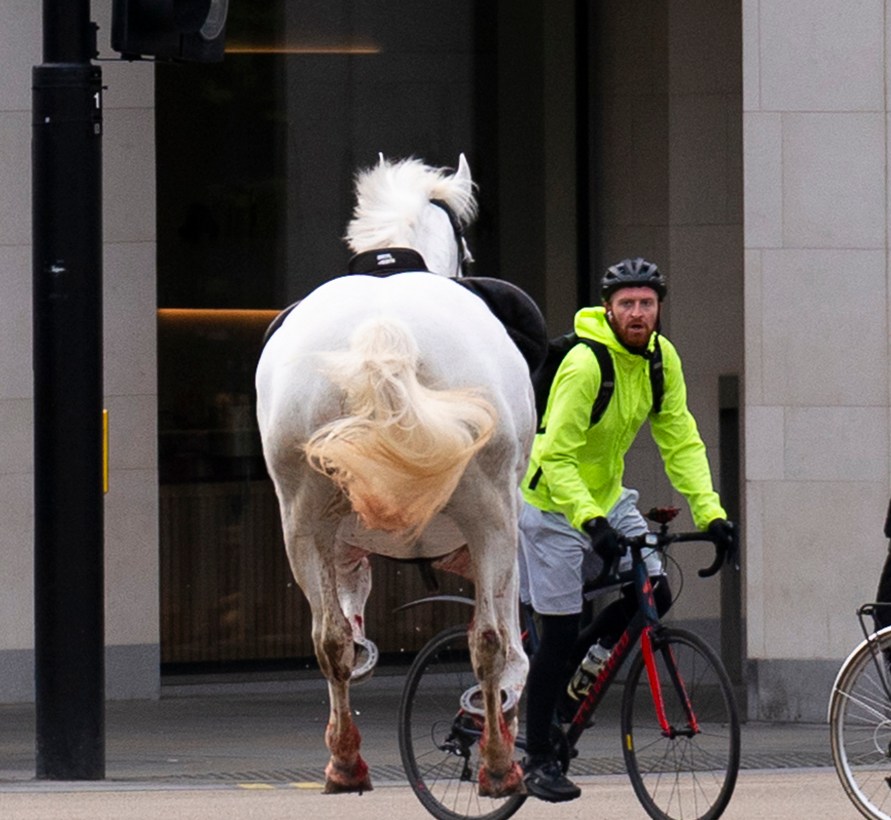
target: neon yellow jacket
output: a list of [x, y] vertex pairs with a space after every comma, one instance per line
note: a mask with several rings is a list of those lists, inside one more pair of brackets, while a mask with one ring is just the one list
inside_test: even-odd
[[[600, 387], [600, 369], [593, 352], [584, 345], [576, 345], [564, 358], [555, 375], [543, 420], [545, 429], [534, 438], [530, 464], [521, 489], [526, 500], [539, 509], [562, 512], [576, 529], [589, 519], [606, 515], [621, 494], [626, 454], [652, 409], [652, 390], [647, 359], [628, 351], [618, 340], [606, 320], [604, 307], [580, 309], [574, 320], [577, 334], [606, 343], [612, 354], [615, 368], [615, 389], [604, 415], [594, 426], [590, 425], [591, 410]], [[727, 516], [713, 487], [706, 451], [694, 419], [688, 409], [681, 361], [676, 349], [664, 336], [660, 336], [665, 386], [661, 412], [650, 418], [652, 435], [660, 451], [670, 482], [686, 499], [696, 526], [704, 530], [713, 519]]]

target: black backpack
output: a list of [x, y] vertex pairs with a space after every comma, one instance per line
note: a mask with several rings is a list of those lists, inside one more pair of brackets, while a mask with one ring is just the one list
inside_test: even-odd
[[[590, 348], [598, 360], [601, 376], [600, 388], [592, 407], [590, 425], [595, 425], [602, 417], [610, 401], [615, 388], [615, 372], [612, 357], [606, 345], [601, 342], [589, 338], [581, 337], [572, 331], [549, 341], [546, 355], [542, 363], [532, 374], [536, 410], [539, 423], [538, 433], [544, 432], [544, 427], [541, 422], [546, 408], [551, 385], [559, 365], [567, 353], [578, 344], [583, 344]], [[664, 389], [664, 376], [661, 349], [657, 335], [653, 353], [649, 360], [649, 372], [653, 397], [653, 413], [660, 413]]]

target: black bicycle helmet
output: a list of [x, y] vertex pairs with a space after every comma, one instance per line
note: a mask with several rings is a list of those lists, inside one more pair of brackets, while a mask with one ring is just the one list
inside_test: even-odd
[[635, 287], [646, 286], [652, 288], [658, 295], [660, 302], [664, 299], [667, 293], [666, 281], [655, 263], [650, 262], [641, 257], [626, 259], [609, 267], [601, 281], [601, 297], [604, 302], [608, 300], [616, 290], [625, 287]]

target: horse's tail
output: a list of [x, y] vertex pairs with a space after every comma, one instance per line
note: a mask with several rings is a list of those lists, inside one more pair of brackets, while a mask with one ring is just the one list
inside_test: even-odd
[[326, 424], [309, 439], [304, 448], [309, 464], [336, 482], [343, 489], [366, 528], [388, 531], [412, 530], [419, 532], [448, 501], [471, 458], [484, 446], [494, 432], [497, 414], [492, 404], [472, 389], [431, 389], [418, 382], [419, 349], [409, 328], [402, 321], [378, 318], [366, 321], [353, 334], [348, 351], [326, 354], [326, 374], [345, 391], [346, 416]]

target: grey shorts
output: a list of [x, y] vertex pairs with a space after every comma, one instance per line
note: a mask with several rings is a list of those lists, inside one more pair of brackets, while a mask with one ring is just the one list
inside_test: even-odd
[[[582, 582], [596, 577], [602, 569], [602, 561], [593, 551], [588, 536], [572, 527], [563, 514], [543, 511], [523, 501], [519, 518], [519, 548], [520, 598], [525, 603], [530, 603], [537, 612], [550, 615], [579, 614], [583, 607]], [[639, 535], [649, 529], [637, 506], [639, 495], [635, 490], [624, 489], [619, 499], [607, 515], [608, 522], [619, 532], [628, 536]], [[661, 561], [657, 553], [645, 556], [650, 576], [660, 574], [662, 570]], [[619, 569], [629, 569], [631, 561], [630, 556], [624, 556]]]

